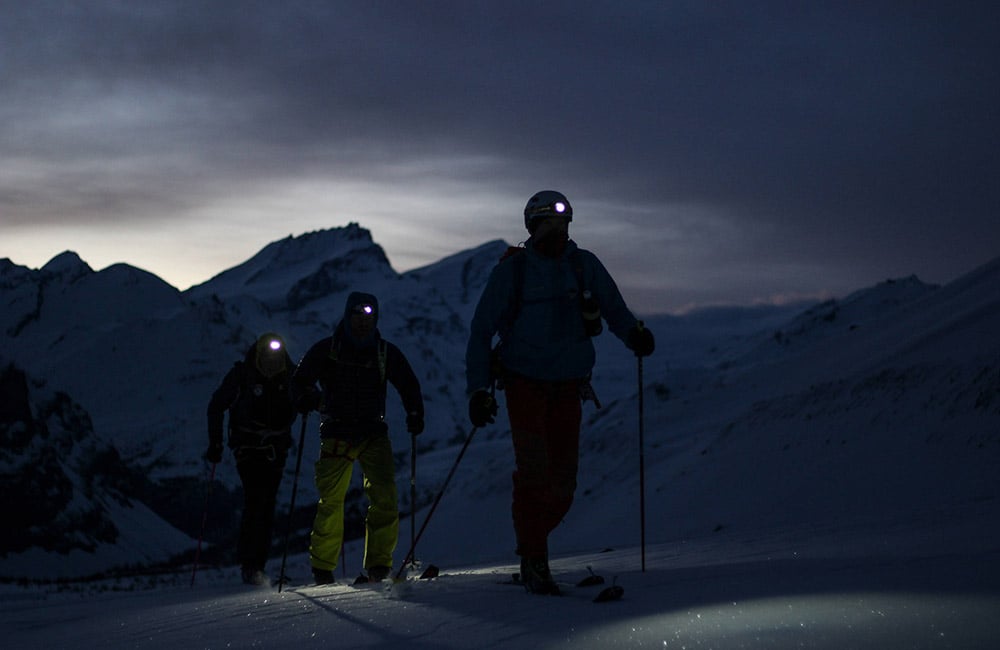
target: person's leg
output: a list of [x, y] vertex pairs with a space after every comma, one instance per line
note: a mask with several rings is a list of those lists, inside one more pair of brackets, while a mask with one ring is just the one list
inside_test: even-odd
[[360, 454], [359, 459], [364, 475], [364, 489], [369, 501], [369, 505], [365, 522], [366, 528], [365, 550], [363, 564], [366, 569], [370, 570], [376, 567], [383, 569], [391, 569], [393, 562], [393, 554], [398, 541], [399, 519], [394, 461], [389, 435], [378, 435], [371, 439]]
[[523, 557], [541, 557], [547, 554], [548, 517], [546, 513], [548, 497], [549, 440], [546, 430], [546, 397], [540, 394], [538, 383], [516, 378], [505, 382], [506, 402], [511, 429], [516, 468], [513, 473], [512, 516], [517, 543], [517, 553]]
[[277, 459], [256, 450], [237, 454], [237, 469], [240, 476], [244, 494], [244, 503], [237, 549], [238, 560], [244, 568], [263, 570], [270, 553], [272, 530], [277, 490], [280, 483], [282, 466], [277, 465]]
[[542, 525], [547, 536], [560, 524], [568, 513], [572, 504], [577, 483], [577, 476], [579, 461], [579, 445], [582, 411], [577, 384], [571, 382], [565, 382], [552, 385], [546, 416], [545, 430], [547, 434], [548, 464], [547, 475], [549, 479], [544, 504]]
[[559, 524], [571, 506], [576, 485], [581, 411], [578, 393], [573, 382], [559, 383], [535, 382], [517, 379], [506, 385], [508, 412], [511, 425], [516, 464], [512, 510], [518, 545], [517, 551], [521, 558], [521, 577], [528, 591], [540, 594], [559, 594], [559, 589], [551, 575], [548, 562], [548, 536]]
[[348, 443], [340, 439], [326, 438], [321, 441], [321, 457], [315, 464], [315, 481], [319, 496], [316, 513], [310, 537], [310, 563], [313, 568], [331, 572], [337, 567], [343, 541], [344, 525], [344, 500], [351, 481], [353, 466], [353, 457]]

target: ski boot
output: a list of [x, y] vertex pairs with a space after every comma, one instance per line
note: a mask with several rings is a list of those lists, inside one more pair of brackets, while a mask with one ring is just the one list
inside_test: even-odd
[[544, 595], [561, 595], [558, 586], [552, 577], [546, 556], [533, 558], [522, 558], [521, 563], [520, 579], [529, 593]]
[[254, 586], [268, 586], [270, 583], [268, 576], [263, 570], [253, 567], [245, 566], [241, 568], [241, 576], [243, 584]]
[[336, 581], [331, 570], [317, 568], [313, 567], [312, 570], [313, 578], [316, 585], [326, 585], [335, 584]]

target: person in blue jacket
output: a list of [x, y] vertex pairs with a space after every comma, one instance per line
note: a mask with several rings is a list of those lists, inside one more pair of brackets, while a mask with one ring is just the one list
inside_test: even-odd
[[[523, 584], [530, 593], [559, 594], [548, 564], [548, 537], [569, 511], [576, 487], [582, 398], [593, 395], [589, 381], [596, 357], [591, 338], [603, 329], [601, 321], [639, 357], [653, 353], [654, 339], [627, 307], [612, 277], [594, 254], [577, 246], [567, 235], [573, 212], [567, 197], [557, 191], [545, 190], [533, 195], [524, 209], [524, 223], [530, 235], [523, 247], [510, 248], [491, 273], [473, 317], [466, 355], [467, 388], [470, 421], [477, 428], [493, 422], [497, 407], [493, 392], [494, 382], [505, 391], [515, 457], [512, 514]], [[499, 334], [499, 344], [494, 348], [494, 337]]]

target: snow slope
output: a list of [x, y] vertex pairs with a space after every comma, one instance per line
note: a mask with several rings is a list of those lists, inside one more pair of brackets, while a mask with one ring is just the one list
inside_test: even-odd
[[[887, 281], [821, 305], [648, 317], [659, 347], [643, 364], [643, 448], [638, 447], [638, 366], [619, 341], [602, 334], [594, 380], [604, 408], [586, 405], [578, 492], [574, 507], [550, 541], [558, 570], [578, 576], [588, 563], [627, 586], [625, 601], [598, 606], [571, 600], [543, 605], [494, 581], [514, 569], [508, 507], [512, 461], [503, 411], [496, 424], [477, 432], [420, 543], [418, 557], [443, 566], [449, 574], [398, 599], [341, 587], [321, 595], [245, 591], [230, 570], [203, 572], [193, 592], [184, 576], [157, 579], [153, 590], [99, 596], [102, 613], [51, 587], [9, 590], [5, 622], [27, 643], [49, 644], [91, 615], [90, 635], [114, 646], [317, 644], [340, 638], [370, 648], [404, 639], [416, 647], [612, 645], [656, 644], [661, 647], [994, 647], [997, 640], [986, 613], [997, 611], [1000, 498], [1000, 258], [941, 288], [910, 278]], [[349, 270], [324, 273], [289, 303], [289, 291], [272, 291], [266, 303], [241, 290], [260, 269], [226, 277], [221, 290], [183, 297], [186, 303], [168, 316], [146, 317], [103, 334], [93, 322], [67, 334], [76, 352], [63, 351], [58, 324], [39, 316], [51, 307], [24, 288], [34, 272], [10, 265], [0, 268], [4, 300], [20, 307], [2, 318], [8, 341], [17, 340], [16, 360], [43, 370], [50, 383], [74, 381], [46, 359], [57, 354], [72, 368], [105, 359], [131, 414], [143, 413], [143, 426], [132, 433], [108, 396], [108, 383], [77, 381], [70, 393], [94, 413], [95, 431], [109, 440], [132, 462], [165, 458], [153, 473], [198, 475], [203, 403], [211, 386], [261, 326], [278, 322], [299, 348], [329, 330], [348, 291], [331, 281]], [[385, 307], [384, 333], [407, 351], [422, 377], [434, 420], [421, 441], [417, 479], [423, 505], [433, 499], [468, 433], [461, 390], [466, 323], [501, 241], [399, 276], [365, 243], [348, 249], [376, 266], [345, 284], [374, 286]], [[640, 496], [644, 496], [647, 572], [639, 572]], [[303, 581], [308, 571], [306, 557], [293, 551], [288, 574]], [[309, 502], [311, 446], [307, 444], [299, 497]], [[164, 359], [143, 353], [149, 340], [172, 346]], [[142, 362], [137, 370], [106, 352], [116, 346]], [[66, 258], [75, 285], [93, 274]], [[405, 519], [397, 557], [404, 555], [414, 523]], [[405, 441], [401, 453], [401, 495], [408, 494]], [[347, 566], [357, 572], [360, 553], [356, 543], [348, 547]], [[297, 256], [270, 250], [267, 263]], [[333, 268], [337, 258], [296, 270]], [[337, 230], [312, 235], [333, 239], [344, 234]], [[291, 275], [283, 286], [306, 286]], [[23, 343], [37, 358], [19, 354]], [[295, 248], [297, 238], [276, 243]]]
[[[87, 645], [108, 648], [331, 648], [620, 648], [874, 648], [957, 648], [967, 650], [995, 648], [999, 639], [994, 620], [1000, 605], [998, 551], [967, 550], [968, 530], [940, 530], [926, 522], [897, 530], [891, 547], [858, 531], [800, 530], [795, 535], [736, 538], [725, 535], [648, 547], [646, 572], [638, 570], [636, 548], [558, 558], [553, 564], [558, 577], [573, 581], [588, 575], [588, 565], [626, 589], [622, 600], [598, 604], [590, 602], [601, 587], [575, 590], [563, 597], [526, 595], [519, 587], [501, 584], [516, 567], [502, 564], [451, 567], [437, 580], [363, 588], [340, 586], [284, 590], [247, 588], [237, 584], [234, 573], [201, 574], [192, 589], [185, 574], [173, 585], [146, 586], [132, 582], [102, 585], [109, 591], [86, 593], [6, 592], [1, 618], [8, 647], [33, 648]], [[930, 533], [950, 549], [943, 554], [911, 541]]]

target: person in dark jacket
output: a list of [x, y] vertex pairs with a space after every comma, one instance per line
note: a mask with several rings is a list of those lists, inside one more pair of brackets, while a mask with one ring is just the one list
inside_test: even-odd
[[382, 338], [378, 329], [379, 307], [376, 296], [353, 291], [347, 299], [343, 316], [333, 335], [317, 342], [304, 356], [293, 375], [292, 384], [298, 410], [303, 414], [316, 409], [321, 415], [321, 453], [315, 467], [315, 480], [320, 497], [310, 539], [310, 561], [316, 584], [334, 583], [333, 571], [338, 564], [344, 533], [344, 503], [355, 461], [359, 461], [364, 477], [364, 489], [369, 502], [365, 523], [366, 529], [363, 565], [370, 581], [380, 581], [389, 576], [398, 539], [399, 521], [394, 461], [385, 415], [386, 385], [391, 383], [399, 394], [406, 412], [406, 428], [412, 436], [420, 435], [424, 426], [424, 409], [420, 385], [408, 361], [398, 347]]
[[269, 581], [264, 569], [270, 552], [276, 499], [288, 451], [292, 443], [290, 428], [296, 416], [290, 392], [290, 377], [293, 365], [281, 336], [270, 332], [261, 336], [247, 351], [244, 360], [236, 362], [212, 396], [207, 410], [209, 445], [204, 457], [212, 464], [220, 463], [223, 455], [223, 428], [224, 412], [229, 411], [229, 446], [233, 451], [244, 494], [244, 503], [237, 548], [244, 584], [267, 585]]
[[[564, 194], [546, 189], [533, 195], [524, 209], [524, 222], [530, 236], [523, 248], [513, 248], [492, 271], [473, 316], [466, 356], [467, 390], [471, 423], [478, 428], [494, 421], [497, 407], [492, 388], [495, 380], [503, 383], [515, 457], [512, 512], [522, 579], [528, 591], [541, 594], [559, 594], [548, 565], [548, 536], [570, 510], [576, 486], [582, 398], [594, 398], [589, 381], [596, 354], [591, 338], [602, 330], [601, 321], [638, 356], [648, 356], [654, 349], [653, 335], [642, 327], [626, 305], [612, 277], [594, 254], [580, 248], [567, 236], [573, 210]], [[495, 350], [492, 341], [498, 333], [501, 341]]]

